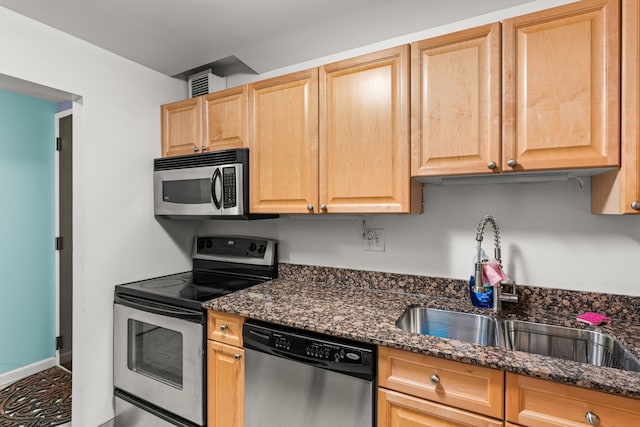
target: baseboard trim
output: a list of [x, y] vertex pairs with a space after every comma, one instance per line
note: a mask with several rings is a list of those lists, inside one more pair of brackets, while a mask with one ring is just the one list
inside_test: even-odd
[[56, 366], [56, 357], [51, 357], [24, 367], [8, 372], [0, 374], [0, 388], [6, 385], [27, 377], [38, 372], [45, 370], [54, 366]]

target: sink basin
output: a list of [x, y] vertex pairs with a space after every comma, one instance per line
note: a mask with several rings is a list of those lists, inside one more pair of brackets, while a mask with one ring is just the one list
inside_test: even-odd
[[444, 338], [448, 338], [488, 346], [499, 346], [499, 337], [497, 323], [493, 317], [474, 314], [420, 307], [409, 307], [397, 321], [396, 326], [405, 331]]
[[600, 366], [640, 372], [640, 361], [618, 340], [608, 335], [594, 331], [549, 325], [526, 321], [498, 319], [490, 316], [414, 306], [409, 306], [396, 323], [397, 327], [408, 332], [458, 340], [476, 344], [503, 348], [537, 354]]
[[512, 320], [504, 320], [503, 324], [506, 349], [522, 351], [595, 365], [633, 371], [640, 371], [640, 362], [616, 339], [608, 335], [593, 331], [541, 324], [532, 322]]

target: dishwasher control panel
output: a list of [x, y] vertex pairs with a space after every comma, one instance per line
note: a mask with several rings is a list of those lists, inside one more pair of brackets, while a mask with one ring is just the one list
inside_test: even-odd
[[331, 343], [321, 340], [312, 339], [278, 331], [270, 331], [269, 336], [269, 344], [275, 349], [281, 352], [299, 356], [305, 356], [312, 359], [324, 360], [335, 363], [362, 364], [362, 351], [347, 346]]
[[332, 361], [338, 363], [362, 363], [362, 356], [360, 351], [346, 347], [314, 341], [307, 341], [306, 343], [305, 351], [307, 356], [318, 359], [322, 359]]
[[368, 372], [375, 369], [375, 346], [346, 339], [332, 337], [327, 335], [294, 329], [277, 325], [251, 324], [247, 322], [243, 328], [243, 339], [245, 348], [261, 351], [279, 357], [286, 358], [306, 363], [311, 363], [317, 366], [354, 374]]

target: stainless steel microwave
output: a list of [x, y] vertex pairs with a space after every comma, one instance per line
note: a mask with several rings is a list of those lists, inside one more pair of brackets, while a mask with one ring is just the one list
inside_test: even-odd
[[154, 215], [180, 219], [253, 219], [274, 218], [278, 215], [252, 215], [249, 210], [249, 153], [247, 148], [241, 148], [214, 152], [154, 159]]

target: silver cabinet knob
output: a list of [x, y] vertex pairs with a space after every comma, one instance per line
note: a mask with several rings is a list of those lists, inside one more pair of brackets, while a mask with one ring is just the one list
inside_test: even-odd
[[234, 354], [234, 356], [233, 356], [235, 360], [240, 360], [242, 356], [240, 355], [242, 354]]
[[196, 152], [200, 151], [199, 150], [199, 148], [197, 147], [193, 147], [193, 151]]
[[203, 145], [202, 147], [201, 145], [201, 151], [203, 152], [207, 150], [207, 147]]
[[638, 200], [631, 202], [630, 207], [634, 210], [640, 210], [640, 201], [636, 201]]
[[320, 208], [322, 211], [327, 211], [327, 207], [326, 204], [322, 204], [321, 203]]
[[487, 164], [488, 169], [494, 170], [497, 166], [496, 162], [494, 161], [489, 161]]
[[312, 204], [308, 204], [307, 206], [307, 210], [311, 212], [315, 209], [314, 208]]
[[510, 159], [507, 161], [507, 165], [512, 168], [516, 166], [517, 165], [517, 161], [514, 159]]
[[599, 426], [600, 424], [600, 420], [598, 416], [594, 413], [590, 411], [588, 411], [585, 415], [585, 419], [588, 424], [592, 426]]
[[430, 377], [430, 381], [434, 384], [436, 385], [440, 383], [440, 379], [438, 375], [434, 374]]
[[223, 323], [220, 327], [221, 332], [222, 331], [226, 331], [228, 329], [228, 325], [224, 324]]

